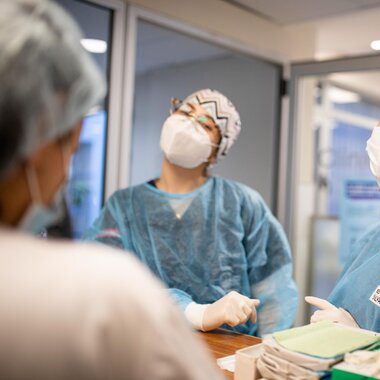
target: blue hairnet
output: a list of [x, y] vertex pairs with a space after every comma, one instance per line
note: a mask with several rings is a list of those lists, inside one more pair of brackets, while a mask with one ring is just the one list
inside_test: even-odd
[[250, 334], [265, 334], [292, 326], [297, 305], [298, 295], [292, 276], [292, 268], [290, 250], [283, 230], [258, 193], [241, 184], [218, 177], [210, 177], [198, 190], [187, 194], [174, 194], [161, 191], [147, 183], [116, 192], [106, 204], [101, 214], [83, 238], [97, 241], [131, 251], [143, 262], [165, 283], [181, 308], [185, 309], [192, 300], [201, 304], [212, 303], [234, 290], [246, 296], [260, 299], [261, 303], [258, 309], [258, 325], [249, 322], [235, 327], [234, 330]]
[[0, 84], [0, 176], [47, 141], [67, 133], [83, 115], [101, 99], [105, 91], [105, 83], [93, 60], [80, 44], [81, 34], [70, 16], [52, 1], [40, 0], [1, 0], [0, 5]]

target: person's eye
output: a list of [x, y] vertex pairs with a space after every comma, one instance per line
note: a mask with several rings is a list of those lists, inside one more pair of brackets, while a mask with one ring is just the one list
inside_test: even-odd
[[210, 131], [212, 131], [212, 130], [211, 126], [206, 123], [210, 121], [209, 120], [206, 116], [201, 115], [197, 117], [198, 122], [205, 128]]

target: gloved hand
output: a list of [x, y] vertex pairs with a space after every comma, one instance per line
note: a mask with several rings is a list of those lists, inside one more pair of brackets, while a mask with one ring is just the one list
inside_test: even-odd
[[329, 320], [333, 322], [337, 322], [343, 325], [351, 327], [359, 327], [354, 319], [349, 312], [342, 308], [338, 308], [326, 300], [316, 297], [310, 296], [306, 296], [305, 299], [306, 302], [320, 309], [320, 310], [315, 311], [311, 317], [310, 322], [313, 323], [325, 320]]
[[207, 306], [203, 314], [202, 327], [203, 331], [208, 331], [219, 327], [225, 323], [231, 326], [235, 326], [239, 324], [244, 323], [250, 318], [252, 322], [256, 322], [257, 317], [256, 308], [260, 302], [258, 299], [251, 299], [242, 295], [235, 291], [232, 291], [217, 301]]

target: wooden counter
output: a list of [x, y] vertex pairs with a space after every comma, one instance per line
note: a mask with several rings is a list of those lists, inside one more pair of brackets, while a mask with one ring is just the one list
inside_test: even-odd
[[[212, 354], [216, 359], [222, 357], [234, 354], [236, 350], [249, 346], [257, 344], [261, 342], [260, 338], [250, 336], [236, 333], [229, 330], [219, 329], [214, 331], [205, 333], [203, 332], [199, 332], [197, 333], [206, 344]], [[222, 371], [227, 379], [233, 379], [234, 374], [228, 371]]]

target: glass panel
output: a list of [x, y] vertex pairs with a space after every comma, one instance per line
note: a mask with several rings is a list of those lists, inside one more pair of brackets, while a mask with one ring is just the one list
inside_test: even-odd
[[74, 238], [80, 238], [85, 231], [99, 214], [102, 204], [104, 177], [104, 167], [106, 128], [106, 112], [101, 110], [89, 115], [84, 118], [83, 129], [80, 138], [80, 144], [72, 162], [72, 168], [68, 188], [67, 198], [72, 222], [72, 230]]
[[[72, 161], [69, 181], [67, 189], [67, 202], [71, 218], [73, 237], [77, 239], [81, 237], [83, 233], [92, 223], [100, 211], [103, 201], [106, 135], [108, 106], [105, 101], [100, 106], [92, 110], [84, 118], [79, 147]], [[55, 0], [68, 11], [79, 24], [86, 39], [94, 39], [106, 42], [106, 51], [92, 54], [103, 73], [104, 77], [108, 79], [110, 61], [111, 33], [113, 11], [103, 7], [83, 1], [71, 0]]]
[[339, 245], [339, 220], [335, 218], [317, 217], [312, 220], [312, 249], [313, 255], [311, 265], [312, 270], [310, 278], [311, 284], [311, 294], [316, 297], [325, 298], [330, 294], [332, 284], [334, 284], [342, 268], [338, 260], [337, 252]]
[[[380, 118], [380, 92], [374, 84], [380, 80], [380, 72], [368, 71], [364, 72], [349, 72], [304, 78], [300, 80], [297, 115], [298, 150], [297, 197], [294, 248], [297, 260], [296, 267], [298, 282], [301, 288], [301, 295], [312, 295], [327, 299], [343, 267], [350, 257], [352, 246], [366, 230], [380, 221], [380, 190], [369, 168], [369, 161], [366, 149], [366, 142], [370, 136], [372, 129]], [[307, 322], [310, 309], [302, 322]]]

